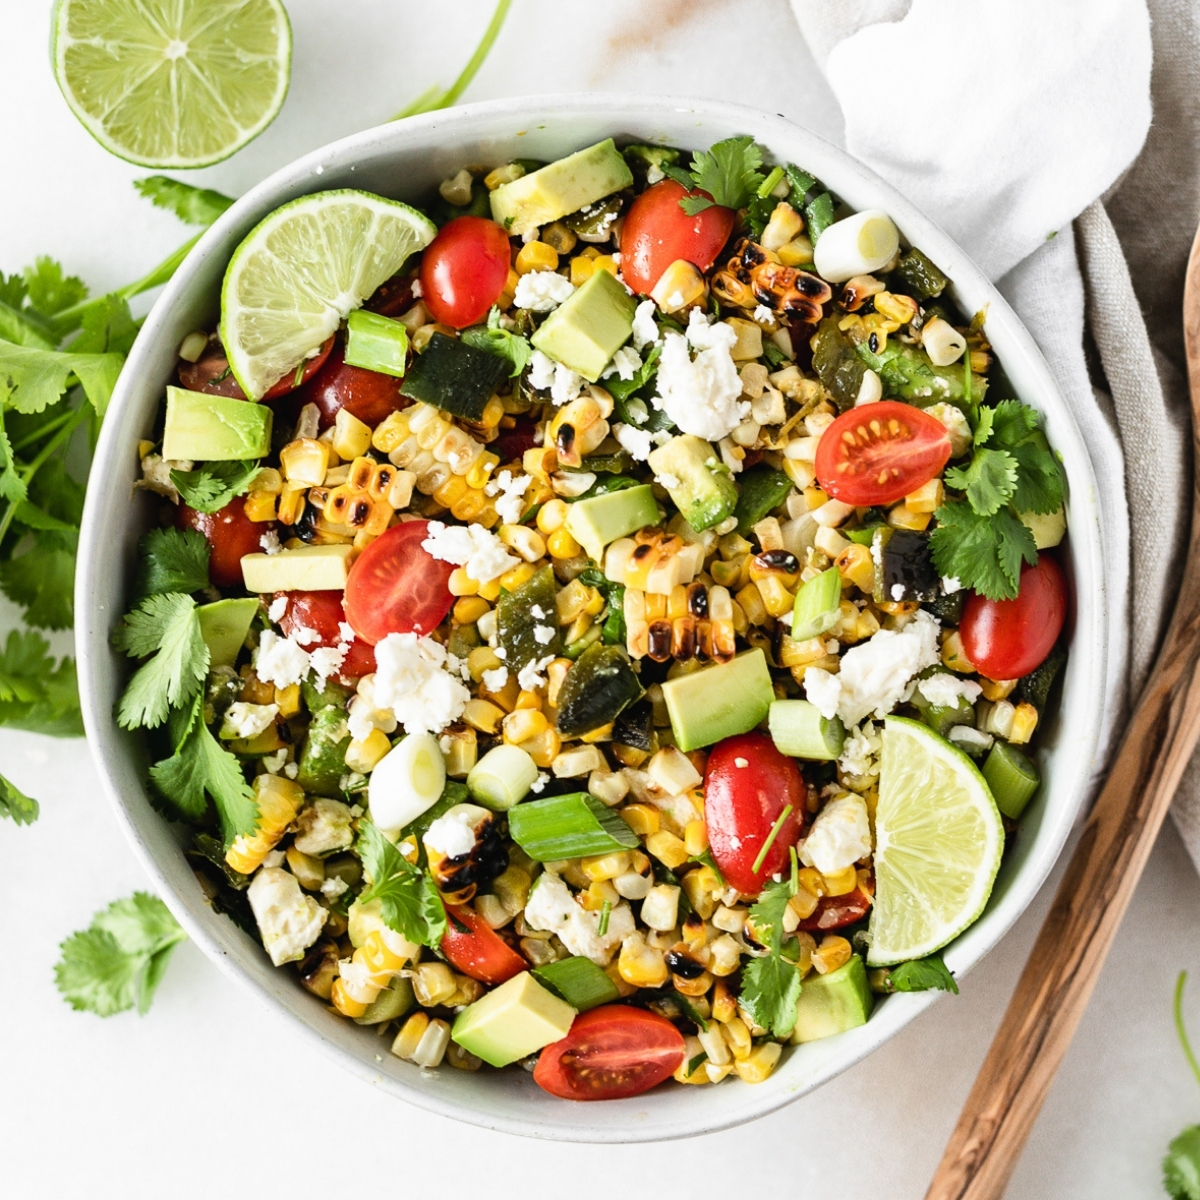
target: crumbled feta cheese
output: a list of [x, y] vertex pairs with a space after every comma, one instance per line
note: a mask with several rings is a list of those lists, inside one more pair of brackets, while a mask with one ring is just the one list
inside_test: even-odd
[[869, 818], [866, 804], [862, 797], [852, 792], [830, 800], [818, 814], [806, 838], [799, 848], [799, 857], [806, 866], [814, 866], [822, 875], [833, 875], [843, 871], [871, 853], [871, 839]]
[[971, 756], [978, 756], [990, 749], [994, 741], [993, 735], [984, 732], [975, 728], [966, 725], [952, 727], [947, 736], [950, 741]]
[[332, 647], [321, 647], [311, 652], [310, 656], [310, 667], [316, 675], [322, 687], [329, 676], [335, 674], [341, 667], [349, 650], [349, 646], [340, 644]]
[[296, 878], [280, 867], [264, 867], [255, 874], [247, 893], [265, 947], [275, 967], [301, 959], [306, 949], [316, 941], [329, 914], [312, 897], [304, 895]]
[[349, 848], [354, 841], [350, 808], [340, 801], [324, 798], [315, 798], [301, 810], [296, 819], [296, 832], [293, 843], [296, 849], [307, 855], [323, 857]]
[[420, 299], [423, 295], [423, 289], [419, 279], [414, 279], [411, 288], [411, 294], [414, 299]]
[[899, 602], [903, 600], [907, 589], [903, 583], [894, 583], [891, 588], [891, 599], [895, 602]]
[[642, 359], [637, 350], [630, 346], [625, 346], [615, 352], [609, 365], [602, 373], [602, 379], [615, 374], [622, 380], [631, 380], [642, 365]]
[[273, 555], [281, 552], [282, 546], [278, 533], [273, 529], [268, 529], [260, 536], [259, 543], [263, 551], [268, 555]]
[[561, 363], [556, 363], [554, 379], [550, 389], [552, 402], [560, 407], [571, 402], [579, 396], [583, 388], [584, 381], [580, 375]]
[[311, 666], [310, 655], [292, 638], [281, 638], [270, 630], [264, 630], [260, 636], [259, 644], [254, 660], [254, 668], [259, 679], [266, 683], [272, 683], [281, 688], [300, 683], [309, 672]]
[[840, 769], [846, 774], [860, 778], [868, 778], [878, 775], [878, 757], [882, 749], [882, 739], [873, 723], [867, 721], [861, 728], [851, 730], [843, 745], [843, 751], [838, 761]]
[[538, 390], [546, 390], [550, 388], [554, 381], [556, 363], [540, 350], [534, 349], [530, 358], [529, 375], [530, 386]]
[[485, 485], [485, 493], [489, 496], [498, 497], [495, 501], [494, 506], [504, 524], [518, 524], [524, 511], [525, 504], [522, 498], [533, 482], [532, 476], [524, 474], [514, 475], [510, 470], [503, 470]]
[[960, 457], [970, 449], [973, 443], [973, 436], [970, 425], [962, 410], [955, 405], [943, 402], [932, 405], [924, 410], [944, 425], [951, 438], [951, 458]]
[[321, 641], [321, 634], [315, 630], [305, 626], [299, 626], [293, 630], [290, 636], [300, 645], [305, 647]]
[[486, 811], [472, 804], [456, 804], [433, 822], [422, 838], [427, 847], [449, 858], [455, 858], [470, 854], [476, 844], [476, 830], [480, 823], [482, 814], [486, 816]]
[[489, 692], [498, 693], [506, 686], [509, 674], [507, 667], [503, 665], [494, 669], [484, 671], [481, 676], [483, 685]]
[[944, 594], [950, 595], [962, 590], [962, 586], [961, 582], [957, 576], [941, 577], [941, 586]]
[[279, 712], [279, 707], [275, 704], [262, 705], [239, 701], [231, 705], [225, 714], [220, 734], [221, 738], [251, 739], [262, 733], [272, 725]]
[[655, 302], [649, 298], [637, 304], [632, 325], [632, 341], [636, 350], [641, 351], [644, 347], [657, 341], [659, 336], [657, 324], [655, 320], [656, 308]]
[[335, 876], [325, 879], [322, 883], [320, 887], [321, 894], [328, 899], [332, 900], [338, 897], [348, 890], [348, 885], [345, 880], [340, 877]]
[[288, 756], [288, 750], [286, 747], [273, 754], [264, 755], [261, 761], [263, 765], [270, 774], [278, 774], [287, 762]]
[[533, 617], [538, 620], [542, 620], [546, 619], [547, 615], [544, 609], [539, 604], [535, 604], [530, 607], [530, 612]]
[[285, 764], [283, 770], [283, 774], [289, 779], [295, 780], [299, 772], [299, 762], [292, 761]]
[[265, 855], [261, 865], [270, 868], [281, 867], [285, 860], [285, 853], [281, 850], [272, 850]]
[[619, 445], [630, 454], [635, 461], [643, 461], [647, 459], [653, 445], [651, 434], [630, 424], [618, 423], [613, 427], [613, 432]]
[[949, 708], [956, 707], [960, 698], [974, 704], [981, 694], [982, 690], [981, 686], [972, 680], [962, 679], [946, 672], [940, 672], [930, 677], [919, 681], [917, 686], [925, 698], [931, 705]]
[[678, 477], [668, 472], [654, 475], [654, 481], [669, 491], [679, 488], [681, 484]]
[[529, 691], [534, 691], [545, 685], [546, 679], [543, 673], [550, 663], [554, 661], [554, 655], [549, 655], [539, 660], [532, 660], [523, 666], [518, 674], [518, 682], [522, 690]]
[[825, 719], [831, 720], [837, 716], [841, 690], [838, 677], [821, 668], [815, 667], [808, 667], [804, 674], [804, 686], [807, 699], [817, 708]]
[[549, 312], [570, 297], [574, 293], [574, 288], [569, 279], [553, 271], [545, 270], [530, 272], [520, 277], [514, 295], [514, 307], [540, 312]]
[[507, 649], [500, 647], [495, 647], [494, 651], [497, 657], [503, 660], [503, 659], [507, 658]]
[[531, 791], [535, 793], [539, 793], [543, 791], [546, 784], [550, 779], [550, 775], [546, 772], [539, 772], [536, 780], [531, 786]]
[[268, 609], [268, 616], [271, 622], [278, 624], [283, 618], [286, 613], [289, 601], [287, 595], [283, 594], [275, 598], [270, 605]]
[[764, 305], [760, 304], [753, 309], [752, 318], [755, 322], [762, 324], [773, 324], [775, 320], [773, 311]]
[[538, 879], [530, 894], [524, 913], [526, 923], [532, 928], [556, 933], [571, 953], [586, 957], [601, 966], [606, 966], [622, 941], [634, 931], [635, 923], [630, 905], [622, 901], [610, 909], [606, 934], [599, 935], [600, 912], [583, 910], [565, 883], [556, 875], [546, 871]]
[[460, 717], [471, 695], [461, 680], [447, 671], [449, 656], [444, 646], [430, 638], [411, 633], [386, 635], [375, 647], [377, 668], [372, 683], [374, 702], [380, 708], [390, 709], [407, 733], [438, 733]]
[[[680, 431], [715, 442], [731, 433], [749, 412], [750, 402], [739, 402], [742, 384], [730, 352], [736, 341], [736, 332], [726, 324], [709, 325], [707, 317], [698, 309], [692, 309], [687, 335], [669, 333], [665, 335], [657, 376], [658, 395], [652, 401], [656, 408], [666, 411]], [[698, 350], [695, 359], [691, 357], [689, 346]]]
[[536, 625], [534, 629], [534, 639], [541, 645], [548, 645], [554, 638], [556, 632], [555, 628], [550, 626]]
[[436, 559], [464, 567], [468, 576], [479, 583], [488, 583], [518, 564], [519, 559], [512, 555], [496, 535], [480, 524], [448, 525], [438, 521], [429, 521], [427, 536], [420, 545]]

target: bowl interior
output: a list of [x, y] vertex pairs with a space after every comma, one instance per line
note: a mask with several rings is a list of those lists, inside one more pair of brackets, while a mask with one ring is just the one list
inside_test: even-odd
[[945, 955], [958, 975], [970, 969], [1010, 927], [1045, 879], [1080, 808], [1095, 759], [1106, 648], [1095, 480], [1079, 432], [1034, 342], [999, 293], [946, 235], [865, 167], [819, 137], [785, 120], [735, 105], [652, 97], [554, 96], [473, 105], [364, 132], [315, 152], [269, 178], [240, 200], [209, 230], [159, 299], [141, 331], [111, 405], [98, 449], [85, 514], [77, 581], [77, 647], [86, 725], [109, 794], [140, 858], [163, 896], [192, 937], [214, 960], [291, 1023], [300, 1038], [393, 1095], [454, 1118], [521, 1135], [576, 1141], [639, 1141], [694, 1135], [745, 1122], [802, 1095], [866, 1055], [934, 1001], [936, 993], [897, 995], [881, 1002], [865, 1027], [789, 1051], [773, 1077], [755, 1087], [733, 1080], [718, 1088], [660, 1088], [648, 1096], [600, 1105], [572, 1105], [548, 1097], [521, 1071], [466, 1073], [448, 1068], [429, 1073], [389, 1056], [374, 1033], [335, 1016], [298, 986], [292, 973], [273, 968], [258, 944], [208, 906], [171, 828], [151, 807], [144, 784], [147, 761], [140, 736], [120, 732], [111, 717], [128, 669], [108, 644], [111, 628], [126, 608], [138, 537], [153, 521], [153, 504], [130, 487], [138, 476], [137, 441], [151, 430], [183, 336], [216, 321], [223, 268], [242, 236], [269, 211], [295, 196], [329, 188], [352, 187], [417, 202], [463, 164], [496, 164], [517, 156], [550, 160], [608, 136], [698, 148], [735, 134], [752, 134], [779, 161], [799, 162], [855, 208], [883, 208], [893, 216], [907, 241], [922, 248], [955, 283], [954, 296], [967, 313], [988, 306], [987, 333], [1019, 396], [1041, 410], [1068, 476], [1070, 535], [1065, 554], [1076, 584], [1075, 623], [1061, 706], [1042, 734], [1043, 786], [1024, 818], [985, 914]]

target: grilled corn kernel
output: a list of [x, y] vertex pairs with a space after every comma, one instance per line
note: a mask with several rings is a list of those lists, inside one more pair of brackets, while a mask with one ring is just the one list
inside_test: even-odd
[[456, 985], [452, 971], [445, 963], [436, 962], [418, 964], [412, 980], [414, 993], [418, 1002], [425, 1007], [432, 1007], [445, 1002], [456, 990]]
[[332, 443], [332, 448], [340, 458], [346, 461], [355, 460], [366, 454], [371, 442], [371, 428], [343, 407], [336, 413]]
[[280, 452], [281, 470], [284, 478], [290, 483], [305, 486], [318, 486], [323, 484], [329, 464], [330, 445], [311, 438], [299, 438], [285, 445]]
[[993, 702], [1008, 698], [1015, 689], [1018, 680], [991, 680], [981, 676], [979, 682], [984, 698]]
[[616, 258], [611, 255], [597, 255], [593, 261], [595, 270], [602, 270], [607, 272], [614, 276], [618, 275], [619, 265]]
[[734, 1070], [745, 1083], [754, 1084], [763, 1082], [772, 1074], [778, 1063], [782, 1054], [782, 1046], [776, 1042], [764, 1042], [756, 1048], [743, 1060], [735, 1061]]
[[827, 895], [832, 896], [846, 895], [855, 890], [857, 883], [856, 868], [852, 865], [835, 874], [823, 876]]
[[955, 629], [943, 638], [941, 650], [941, 658], [944, 665], [956, 673], [965, 674], [973, 673], [976, 669], [965, 654], [959, 632]]
[[684, 844], [689, 857], [698, 857], [708, 850], [708, 843], [706, 825], [703, 820], [694, 820], [687, 823], [684, 830]]
[[799, 922], [808, 919], [816, 910], [818, 906], [818, 897], [803, 887], [799, 887], [794, 895], [790, 898], [784, 918], [785, 930], [791, 918], [795, 923], [786, 931], [791, 932], [798, 926]]
[[298, 684], [293, 684], [283, 688], [275, 687], [274, 702], [279, 708], [279, 714], [285, 718], [297, 715], [300, 709], [300, 689]]
[[340, 977], [333, 980], [330, 998], [333, 1005], [338, 1012], [349, 1018], [361, 1017], [367, 1010], [369, 1004], [353, 1000], [346, 992], [344, 981]]
[[[447, 586], [451, 594], [456, 597], [473, 596], [480, 592], [480, 584], [469, 576], [464, 567], [456, 567], [450, 576]], [[498, 599], [498, 588], [496, 595]]]
[[556, 271], [559, 264], [559, 256], [555, 249], [543, 241], [535, 240], [524, 244], [517, 254], [514, 265], [518, 275], [524, 275], [534, 271]]
[[812, 967], [820, 974], [826, 974], [836, 970], [848, 962], [852, 954], [851, 944], [846, 938], [836, 935], [826, 935], [812, 955]]
[[704, 276], [695, 265], [683, 258], [670, 263], [650, 293], [660, 310], [666, 313], [674, 313], [701, 301], [707, 293], [707, 285]]
[[803, 867], [798, 874], [799, 887], [819, 898], [827, 894], [825, 879], [814, 867]]
[[256, 777], [253, 786], [254, 797], [259, 813], [255, 831], [252, 835], [239, 834], [225, 856], [228, 865], [243, 874], [252, 874], [261, 864], [264, 858], [282, 837], [288, 826], [295, 818], [304, 799], [303, 788], [285, 777], [264, 774]]
[[503, 721], [503, 740], [508, 744], [518, 745], [546, 732], [550, 727], [548, 720], [540, 710], [527, 709], [517, 709], [507, 715]]
[[887, 515], [887, 522], [890, 527], [920, 532], [926, 529], [932, 518], [932, 511], [915, 512], [902, 502], [890, 509]]
[[547, 547], [545, 541], [537, 531], [526, 526], [519, 525], [501, 525], [498, 535], [501, 541], [512, 549], [527, 563], [535, 563], [545, 556]]
[[688, 859], [688, 853], [684, 841], [663, 829], [646, 837], [646, 850], [669, 869], [673, 870], [683, 865]]
[[623, 980], [633, 986], [653, 988], [662, 986], [667, 982], [669, 975], [663, 952], [646, 944], [644, 937], [636, 931], [623, 940], [617, 967]]
[[904, 498], [904, 504], [909, 511], [915, 513], [933, 513], [942, 504], [944, 496], [944, 490], [941, 478], [935, 477]]
[[491, 611], [490, 605], [485, 601], [477, 597], [463, 597], [456, 601], [453, 610], [454, 620], [461, 625], [475, 624], [482, 616]]
[[[564, 501], [556, 497], [543, 504], [536, 517], [536, 524], [539, 531], [548, 536], [554, 534], [562, 528], [566, 518], [568, 507]], [[569, 557], [561, 554], [555, 557]]]
[[290, 482], [284, 485], [278, 502], [277, 513], [277, 518], [283, 525], [294, 525], [305, 505], [306, 490], [303, 485], [297, 485]]
[[596, 269], [594, 258], [580, 255], [570, 259], [570, 281], [574, 286], [579, 287], [593, 275]]
[[661, 818], [659, 810], [648, 804], [634, 803], [625, 805], [620, 809], [619, 813], [634, 833], [645, 838], [660, 832]]
[[711, 868], [705, 866], [688, 872], [681, 881], [684, 892], [696, 913], [702, 919], [707, 920], [711, 918], [717, 907], [716, 894], [718, 890], [722, 890], [722, 885], [716, 874]]
[[836, 565], [843, 580], [857, 586], [862, 592], [870, 594], [874, 588], [875, 576], [875, 567], [871, 552], [867, 546], [851, 543], [837, 556]]
[[246, 496], [244, 511], [247, 519], [253, 522], [267, 522], [275, 519], [276, 513], [277, 496], [267, 491], [255, 489], [250, 491]]
[[411, 1015], [400, 1029], [392, 1043], [391, 1052], [399, 1058], [411, 1060], [422, 1038], [430, 1025], [430, 1019], [425, 1012], [416, 1012]]
[[370, 773], [378, 763], [392, 749], [388, 736], [378, 729], [372, 729], [366, 738], [352, 740], [346, 750], [345, 763], [349, 770], [365, 774]]
[[1014, 744], [1024, 744], [1029, 742], [1038, 723], [1038, 713], [1036, 708], [1031, 704], [1024, 702], [1017, 705], [1014, 711], [1011, 728], [1007, 739]]

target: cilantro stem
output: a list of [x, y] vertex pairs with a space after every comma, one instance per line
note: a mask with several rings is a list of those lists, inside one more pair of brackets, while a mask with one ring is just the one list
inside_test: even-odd
[[606, 899], [602, 905], [597, 931], [598, 935], [602, 937], [606, 935], [608, 928], [611, 911], [611, 903]]
[[74, 411], [69, 411], [42, 426], [38, 429], [12, 445], [12, 449], [14, 453], [34, 444], [42, 439], [71, 419]]
[[779, 166], [775, 166], [757, 190], [757, 195], [760, 199], [768, 197], [783, 178], [784, 176], [784, 169]]
[[[69, 420], [20, 473], [27, 487], [38, 471], [55, 452], [68, 441], [73, 433], [88, 416], [90, 406], [85, 403], [71, 413]], [[18, 503], [10, 502], [0, 522], [0, 543], [5, 538], [17, 511]]]
[[488, 55], [506, 19], [513, 0], [499, 0], [490, 22], [472, 56], [452, 86], [444, 91], [434, 85], [390, 119], [397, 120], [454, 105], [472, 81]]
[[774, 841], [777, 837], [784, 824], [793, 812], [793, 806], [789, 804], [784, 809], [770, 831], [752, 866], [752, 873], [757, 874], [761, 868]]
[[1181, 971], [1177, 980], [1174, 998], [1174, 1018], [1178, 1037], [1193, 1073], [1200, 1084], [1200, 1063], [1198, 1063], [1189, 1041], [1184, 1022], [1182, 1008], [1182, 999], [1187, 975], [1187, 971]]
[[791, 869], [790, 882], [791, 891], [794, 896], [797, 892], [799, 886], [798, 881], [798, 860], [795, 845], [789, 847], [790, 867]]

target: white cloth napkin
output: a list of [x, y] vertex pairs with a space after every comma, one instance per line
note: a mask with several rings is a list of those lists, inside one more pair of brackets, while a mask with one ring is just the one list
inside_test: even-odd
[[[1151, 26], [1145, 0], [841, 0], [791, 0], [798, 22], [844, 111], [846, 149], [865, 161], [942, 225], [998, 284], [1040, 344], [1083, 431], [1099, 479], [1105, 559], [1111, 588], [1109, 673], [1104, 700], [1106, 746], [1152, 661], [1168, 604], [1172, 560], [1188, 515], [1188, 446], [1157, 382], [1153, 354], [1120, 246], [1101, 201], [1142, 150], [1151, 121]], [[1085, 305], [1110, 395], [1094, 386], [1084, 351]], [[1194, 857], [1200, 863], [1200, 801], [1189, 821], [1177, 816]], [[1162, 471], [1146, 472], [1147, 462], [1162, 464]], [[1081, 274], [1076, 239], [1088, 274]]]

